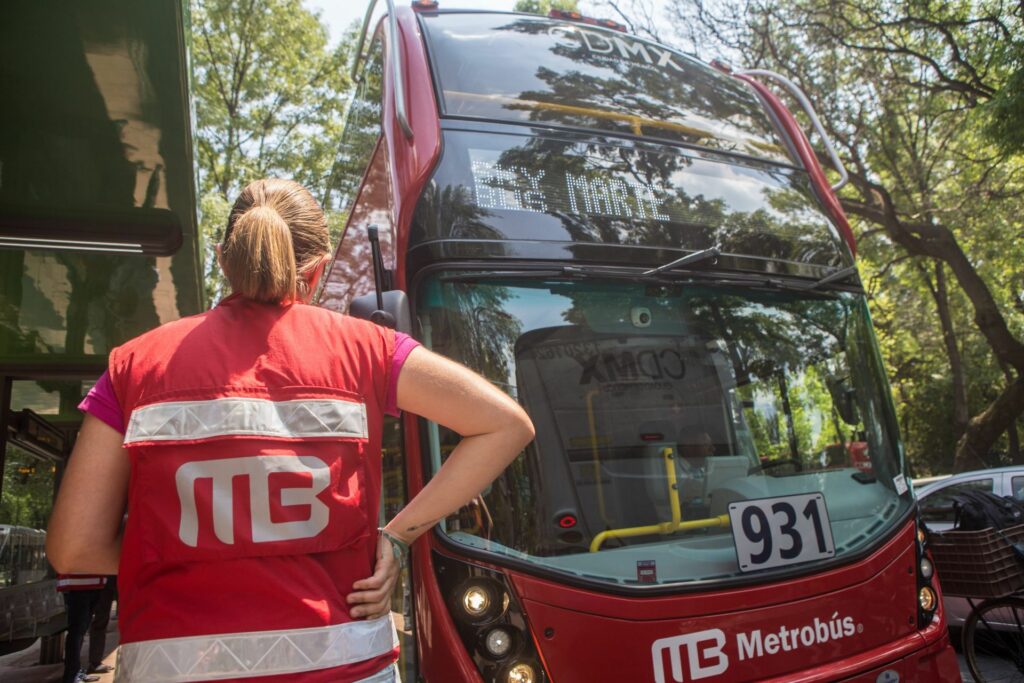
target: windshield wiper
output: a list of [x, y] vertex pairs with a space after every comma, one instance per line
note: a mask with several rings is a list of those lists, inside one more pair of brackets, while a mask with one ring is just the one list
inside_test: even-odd
[[450, 273], [439, 278], [441, 282], [457, 282], [496, 279], [509, 279], [556, 278], [564, 275], [561, 269], [555, 270], [547, 269], [545, 270], [489, 271], [485, 272], [475, 271], [459, 273]]
[[720, 246], [716, 246], [695, 252], [653, 269], [643, 272], [642, 275], [647, 276], [655, 275], [686, 266], [690, 266], [710, 260], [712, 265], [717, 261], [717, 257], [721, 254]]
[[[472, 271], [446, 274], [439, 279], [443, 282], [469, 282], [501, 279], [531, 280], [538, 279], [601, 279], [657, 282], [678, 284], [680, 276], [706, 285], [744, 287], [755, 287], [806, 292], [814, 291], [827, 284], [844, 279], [856, 273], [856, 266], [838, 270], [818, 280], [808, 283], [797, 278], [776, 276], [763, 273], [731, 273], [727, 275], [715, 272], [692, 271], [686, 274], [666, 272], [715, 259], [721, 254], [718, 246], [695, 252], [659, 267], [643, 271], [630, 266], [585, 264], [565, 265], [560, 267], [513, 270]], [[835, 296], [827, 292], [820, 292], [824, 296]]]
[[833, 272], [826, 276], [816, 281], [800, 287], [803, 291], [811, 291], [820, 288], [821, 286], [846, 279], [858, 273], [856, 265], [843, 268]]
[[554, 279], [569, 278], [622, 279], [634, 281], [644, 280], [665, 281], [658, 278], [652, 278], [646, 273], [627, 266], [612, 266], [586, 264], [564, 265], [557, 269], [528, 269], [512, 271], [474, 271], [462, 273], [450, 273], [439, 278], [443, 282], [470, 282], [480, 280], [507, 279]]

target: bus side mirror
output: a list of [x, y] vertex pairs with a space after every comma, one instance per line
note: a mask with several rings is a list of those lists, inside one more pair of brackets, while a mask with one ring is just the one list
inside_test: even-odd
[[378, 308], [377, 293], [372, 293], [354, 297], [350, 304], [349, 315], [354, 317], [371, 321], [386, 327], [391, 327], [397, 331], [412, 335], [412, 322], [408, 299], [404, 291], [396, 290], [382, 292], [382, 308]]

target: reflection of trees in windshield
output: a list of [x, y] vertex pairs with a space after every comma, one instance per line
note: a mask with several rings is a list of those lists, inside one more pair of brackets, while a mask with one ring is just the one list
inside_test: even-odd
[[[772, 128], [758, 102], [741, 84], [687, 58], [628, 36], [562, 25], [545, 20], [523, 19], [490, 28], [487, 51], [506, 66], [521, 64], [523, 70], [536, 68], [533, 76], [547, 87], [522, 91], [516, 98], [527, 102], [503, 104], [506, 110], [528, 111], [528, 120], [611, 130], [663, 138], [727, 150], [785, 159], [785, 155], [775, 142]], [[562, 59], [548, 61], [562, 68], [568, 60], [574, 67], [572, 71], [554, 69], [542, 63], [545, 59], [532, 41], [527, 52], [513, 55], [511, 50], [524, 47], [519, 40], [500, 41], [502, 31], [539, 37], [549, 53]], [[602, 113], [621, 113], [620, 119]], [[456, 83], [452, 89], [464, 89]], [[522, 64], [525, 55], [530, 61]]]
[[752, 433], [757, 454], [764, 459], [785, 458], [798, 460], [805, 466], [828, 466], [842, 463], [847, 454], [837, 455], [830, 450], [866, 436], [876, 474], [891, 477], [896, 473], [892, 463], [892, 449], [885, 432], [890, 426], [885, 409], [881, 370], [871, 361], [870, 337], [860, 312], [851, 312], [849, 299], [828, 297], [796, 299], [786, 293], [754, 301], [749, 298], [720, 296], [705, 300], [695, 300], [692, 309], [695, 319], [718, 329], [731, 351], [738, 396], [747, 409], [743, 412]]
[[[412, 242], [459, 236], [481, 239], [530, 238], [612, 244], [655, 246], [688, 250], [720, 245], [726, 253], [747, 254], [792, 261], [837, 265], [841, 262], [839, 241], [815, 206], [803, 178], [794, 171], [773, 166], [751, 168], [702, 160], [646, 145], [611, 146], [594, 142], [572, 142], [544, 137], [523, 138], [521, 143], [498, 152], [495, 163], [503, 170], [503, 177], [488, 181], [512, 194], [523, 181], [522, 173], [530, 173], [541, 182], [547, 196], [547, 212], [503, 210], [491, 212], [474, 205], [472, 179], [466, 177], [468, 151], [458, 144], [472, 144], [476, 136], [449, 135], [445, 164], [421, 199]], [[583, 179], [597, 191], [614, 185], [650, 188], [658, 210], [671, 220], [604, 215], [587, 210], [581, 188], [567, 188], [569, 178]], [[576, 200], [576, 211], [570, 211], [571, 200]]]
[[501, 231], [487, 223], [487, 218], [494, 216], [491, 212], [476, 206], [469, 188], [459, 185], [448, 185], [441, 188], [435, 183], [431, 183], [425, 189], [417, 206], [412, 228], [413, 232], [412, 243], [418, 241], [418, 233], [429, 236], [444, 235], [454, 238], [499, 240], [503, 237]]
[[442, 305], [430, 308], [432, 315], [430, 323], [432, 348], [446, 355], [458, 359], [507, 391], [511, 378], [510, 353], [521, 331], [522, 322], [506, 312], [513, 294], [509, 288], [497, 286], [482, 287], [465, 283], [454, 282], [437, 285], [436, 295]]
[[[428, 284], [419, 304], [420, 320], [428, 320], [433, 349], [465, 362], [495, 381], [515, 383], [506, 389], [523, 403], [538, 429], [535, 441], [483, 497], [493, 523], [485, 526], [471, 508], [448, 522], [447, 531], [475, 535], [538, 558], [587, 557], [591, 542], [603, 531], [645, 527], [667, 521], [673, 491], [678, 491], [683, 518], [697, 522], [722, 513], [728, 501], [802, 493], [811, 485], [841, 508], [864, 496], [866, 506], [844, 522], [861, 514], [873, 533], [892, 517], [893, 476], [899, 472], [896, 434], [862, 299], [847, 294], [707, 286], [559, 280], [533, 283], [491, 280], [443, 282], [443, 277]], [[662, 539], [656, 534], [604, 539], [601, 549], [651, 547]], [[673, 543], [729, 534], [724, 528], [710, 528], [673, 534]], [[671, 485], [661, 456], [667, 447], [680, 457], [674, 469], [678, 489]], [[441, 430], [441, 454], [457, 442], [454, 435]], [[859, 531], [843, 528], [860, 542], [868, 538]], [[640, 309], [649, 316], [643, 321], [633, 315]], [[679, 574], [690, 577], [690, 563]], [[571, 527], [559, 525], [569, 515]], [[854, 450], [866, 458], [855, 462]]]
[[[433, 284], [428, 295], [432, 303], [429, 309], [430, 346], [433, 350], [464, 363], [516, 398], [511, 352], [522, 331], [522, 321], [507, 312], [514, 297], [511, 288], [499, 286], [477, 286], [456, 282]], [[529, 484], [540, 480], [535, 471], [534, 445], [529, 445], [526, 457], [518, 457], [490, 487], [483, 498], [493, 525], [491, 529], [480, 529], [480, 533], [514, 548], [517, 538], [528, 538], [534, 536], [535, 516], [534, 492]], [[439, 434], [442, 451], [446, 456], [459, 440], [459, 436], [447, 429], [441, 429]], [[460, 516], [472, 520], [478, 517], [471, 508], [464, 508]]]

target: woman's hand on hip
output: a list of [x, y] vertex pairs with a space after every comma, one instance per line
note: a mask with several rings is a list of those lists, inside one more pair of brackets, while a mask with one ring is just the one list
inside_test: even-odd
[[354, 582], [353, 592], [348, 595], [347, 601], [350, 606], [350, 615], [355, 618], [373, 619], [387, 615], [390, 611], [391, 596], [399, 575], [401, 567], [390, 542], [384, 535], [379, 535], [378, 539], [374, 574], [368, 578]]

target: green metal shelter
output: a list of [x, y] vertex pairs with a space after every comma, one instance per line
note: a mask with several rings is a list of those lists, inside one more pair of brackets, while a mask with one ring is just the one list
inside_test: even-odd
[[[75, 406], [106, 367], [108, 352], [119, 344], [155, 326], [202, 310], [201, 255], [197, 227], [186, 44], [189, 6], [177, 0], [36, 0], [0, 3], [0, 470], [0, 654], [62, 628], [63, 606], [57, 602], [40, 535], [29, 531], [44, 527], [60, 477], [81, 418]], [[6, 617], [5, 604], [35, 617]]]

